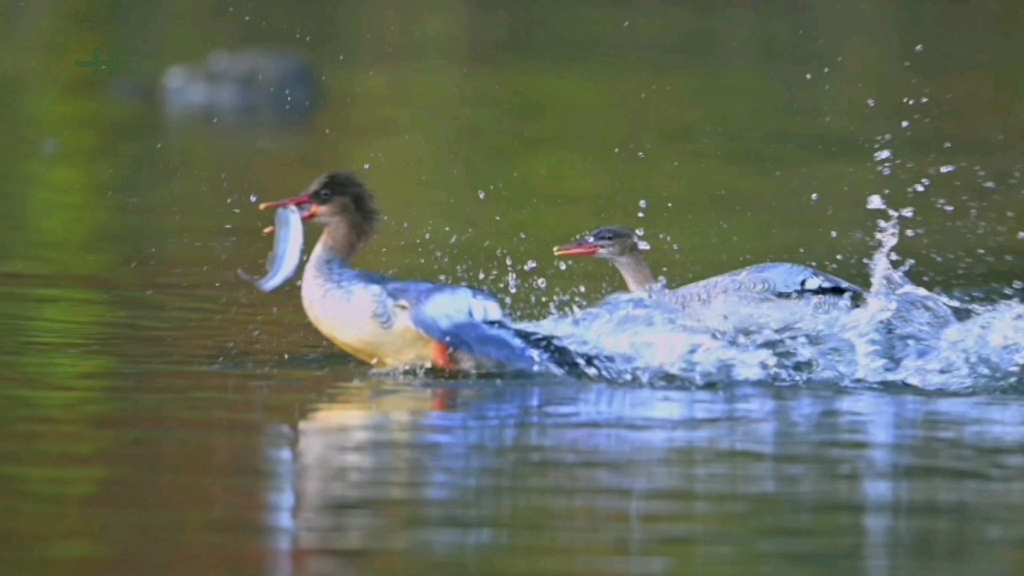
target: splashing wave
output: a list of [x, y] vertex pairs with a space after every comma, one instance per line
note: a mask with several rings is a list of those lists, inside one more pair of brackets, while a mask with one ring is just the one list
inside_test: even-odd
[[864, 302], [856, 308], [830, 310], [816, 309], [800, 301], [778, 300], [756, 303], [724, 295], [707, 305], [684, 310], [634, 294], [615, 294], [597, 305], [571, 315], [557, 315], [538, 322], [522, 323], [524, 328], [558, 336], [574, 350], [613, 359], [600, 369], [601, 378], [652, 385], [764, 382], [793, 384], [815, 382], [859, 386], [898, 383], [929, 390], [955, 391], [1004, 390], [1024, 386], [1024, 307], [1019, 302], [967, 303], [915, 286], [904, 274], [913, 262], [896, 269], [891, 263], [899, 258], [892, 252], [899, 239], [899, 218], [912, 216], [912, 210], [894, 211], [876, 195], [868, 200], [868, 208], [886, 211], [891, 218], [877, 221], [879, 246], [870, 263], [871, 287]]

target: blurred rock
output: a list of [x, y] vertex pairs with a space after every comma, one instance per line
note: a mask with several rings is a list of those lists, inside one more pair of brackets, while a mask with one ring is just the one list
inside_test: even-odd
[[203, 64], [178, 64], [168, 67], [162, 75], [160, 88], [162, 108], [165, 118], [172, 122], [200, 118], [211, 122], [256, 125], [302, 124], [311, 120], [320, 107], [322, 90], [316, 70], [308, 59], [299, 53], [283, 49], [219, 49], [212, 52]]

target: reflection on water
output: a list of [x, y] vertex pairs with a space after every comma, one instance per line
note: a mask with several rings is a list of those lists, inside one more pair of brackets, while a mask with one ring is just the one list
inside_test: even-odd
[[295, 501], [274, 491], [279, 513], [295, 505], [292, 574], [322, 574], [359, 567], [358, 573], [684, 574], [697, 565], [714, 574], [750, 573], [769, 568], [784, 574], [809, 573], [827, 567], [838, 574], [969, 573], [1012, 574], [1023, 566], [1018, 550], [1024, 543], [1024, 456], [1024, 418], [1015, 399], [959, 397], [936, 398], [890, 391], [846, 391], [752, 387], [730, 390], [661, 391], [565, 384], [548, 386], [479, 386], [375, 392], [344, 387], [333, 401], [321, 404], [299, 423], [294, 460], [271, 451], [278, 470], [295, 468]]
[[[20, 574], [132, 574], [508, 574], [671, 574], [820, 573], [825, 568], [838, 574], [1019, 574], [1024, 566], [1024, 415], [1019, 394], [934, 395], [903, 388], [852, 389], [774, 384], [662, 390], [601, 383], [531, 380], [444, 382], [374, 376], [289, 329], [293, 322], [243, 300], [217, 317], [217, 292], [180, 292], [155, 284], [136, 294], [9, 279], [0, 296], [6, 344], [1, 360], [11, 383], [0, 389], [0, 497], [5, 566]], [[264, 336], [231, 335], [235, 325], [252, 326]]]
[[111, 471], [97, 457], [110, 445], [111, 437], [100, 426], [114, 407], [106, 392], [113, 386], [106, 376], [115, 367], [115, 361], [94, 346], [109, 332], [104, 317], [110, 310], [99, 293], [88, 289], [36, 288], [15, 289], [8, 278], [6, 290], [0, 293], [0, 332], [3, 336], [0, 364], [5, 384], [0, 390], [0, 436], [4, 437], [0, 454], [0, 508], [11, 521], [0, 523], [0, 540], [14, 544], [11, 564], [34, 554], [42, 558], [72, 560], [104, 555], [104, 545], [88, 531], [88, 523], [76, 512], [83, 502], [100, 492]]

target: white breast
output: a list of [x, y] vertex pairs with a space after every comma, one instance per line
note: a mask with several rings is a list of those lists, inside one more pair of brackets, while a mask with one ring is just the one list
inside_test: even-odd
[[302, 303], [308, 318], [321, 334], [348, 353], [368, 363], [382, 367], [431, 365], [433, 341], [419, 332], [413, 327], [408, 310], [388, 297], [383, 288], [377, 285], [357, 283], [340, 284], [329, 279], [320, 267], [314, 265], [312, 257], [304, 272], [301, 290]]

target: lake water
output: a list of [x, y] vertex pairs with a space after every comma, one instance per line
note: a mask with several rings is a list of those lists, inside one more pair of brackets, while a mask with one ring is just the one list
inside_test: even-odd
[[[4, 178], [0, 263], [0, 574], [438, 574], [833, 574], [1021, 574], [1024, 570], [1024, 402], [1021, 392], [1024, 215], [1019, 8], [1009, 1], [896, 7], [883, 3], [689, 5], [670, 2], [594, 4], [430, 1], [279, 8], [277, 4], [110, 7], [91, 13], [82, 2], [12, 6], [0, 79], [0, 173]], [[271, 221], [254, 203], [294, 195], [326, 169], [354, 169], [370, 184], [387, 219], [357, 265], [400, 277], [471, 284], [499, 295], [516, 318], [567, 331], [570, 313], [622, 288], [606, 262], [556, 262], [550, 248], [603, 224], [642, 228], [653, 268], [674, 286], [765, 260], [792, 261], [821, 268], [868, 287], [880, 260], [909, 268], [910, 285], [972, 307], [973, 321], [937, 328], [870, 317], [843, 329], [844, 346], [802, 334], [781, 354], [773, 339], [641, 329], [601, 345], [624, 347], [645, 365], [621, 377], [472, 379], [373, 372], [328, 345], [305, 320], [294, 284], [265, 296], [237, 278], [236, 269], [258, 270], [271, 244], [259, 231]], [[151, 86], [164, 65], [203, 58], [214, 46], [280, 43], [305, 48], [324, 77], [327, 104], [309, 125], [282, 130], [166, 125], [154, 100], [111, 98], [114, 80], [73, 66], [100, 45], [152, 63], [119, 72], [117, 79]], [[682, 365], [639, 345], [667, 334], [692, 351]], [[884, 326], [885, 343], [857, 332], [856, 326]], [[873, 195], [903, 218], [871, 208]]]

